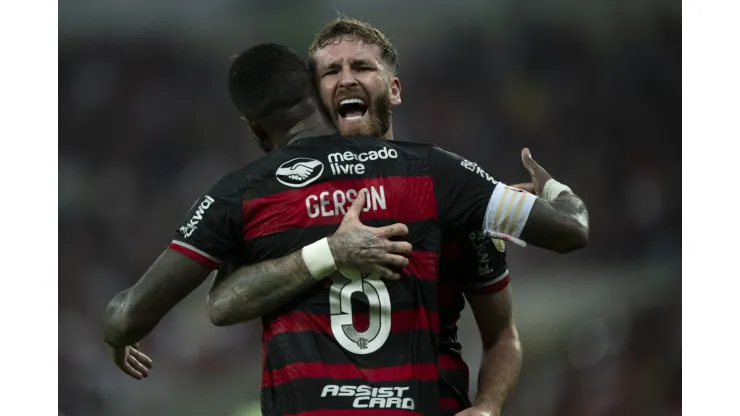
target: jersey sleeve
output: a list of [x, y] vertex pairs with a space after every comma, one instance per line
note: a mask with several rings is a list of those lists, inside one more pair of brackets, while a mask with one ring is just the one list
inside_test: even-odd
[[439, 218], [443, 226], [456, 230], [481, 230], [488, 236], [513, 242], [524, 247], [525, 243], [519, 237], [537, 197], [524, 191], [510, 187], [498, 181], [475, 163], [437, 147], [432, 147], [429, 157], [434, 179]]
[[169, 248], [177, 251], [207, 267], [214, 269], [219, 268], [222, 262], [232, 257], [243, 242], [241, 228], [242, 196], [239, 190], [227, 176], [223, 177], [195, 202], [176, 231]]
[[505, 250], [505, 241], [486, 236], [482, 231], [475, 231], [469, 233], [463, 241], [462, 264], [464, 268], [464, 288], [466, 293], [475, 294], [481, 294], [496, 293], [508, 286], [510, 280]]

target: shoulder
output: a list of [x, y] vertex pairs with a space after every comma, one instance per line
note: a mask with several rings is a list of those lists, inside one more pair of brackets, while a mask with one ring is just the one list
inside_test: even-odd
[[402, 149], [409, 152], [420, 153], [434, 152], [436, 149], [440, 149], [439, 147], [433, 144], [425, 142], [419, 142], [399, 140], [389, 140], [388, 142], [393, 146]]
[[302, 159], [312, 160], [309, 158], [298, 158], [290, 152], [286, 152], [282, 149], [277, 149], [269, 153], [253, 160], [240, 168], [229, 172], [222, 176], [220, 182], [228, 183], [241, 191], [245, 191], [263, 182], [265, 178], [274, 178], [276, 173], [281, 166], [287, 166], [294, 158], [297, 166]]
[[467, 160], [455, 153], [446, 150], [434, 144], [423, 142], [393, 141], [394, 144], [408, 152], [417, 154], [428, 159], [439, 161], [439, 160], [452, 163], [461, 163], [461, 164]]
[[326, 176], [327, 166], [326, 155], [331, 152], [333, 147], [325, 147], [313, 142], [277, 149], [248, 163], [241, 168], [228, 173], [222, 177], [222, 181], [231, 183], [234, 190], [239, 192], [248, 199], [259, 197], [281, 191], [302, 188], [315, 182]]

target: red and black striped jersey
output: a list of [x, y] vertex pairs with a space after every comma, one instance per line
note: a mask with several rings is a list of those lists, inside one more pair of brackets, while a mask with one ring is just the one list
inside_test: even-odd
[[216, 269], [222, 260], [240, 264], [252, 264], [289, 254], [333, 233], [359, 191], [367, 191], [367, 202], [360, 219], [364, 224], [377, 227], [403, 221], [410, 231], [404, 239], [414, 246], [405, 278], [392, 282], [350, 270], [339, 270], [291, 302], [263, 319], [263, 369], [262, 410], [264, 415], [401, 414], [437, 414], [439, 409], [438, 376], [439, 342], [438, 292], [439, 258], [443, 233], [463, 234], [469, 230], [481, 230], [491, 196], [498, 182], [471, 162], [429, 144], [337, 135], [300, 139], [221, 178], [192, 208], [169, 247]]
[[464, 235], [443, 235], [439, 270], [438, 303], [440, 349], [439, 368], [440, 396], [440, 416], [453, 415], [470, 406], [468, 395], [469, 389], [469, 369], [461, 355], [461, 345], [458, 339], [458, 322], [465, 305], [464, 294], [492, 294], [504, 289], [509, 283], [509, 273], [506, 261], [504, 240], [489, 238], [479, 231], [472, 231]]

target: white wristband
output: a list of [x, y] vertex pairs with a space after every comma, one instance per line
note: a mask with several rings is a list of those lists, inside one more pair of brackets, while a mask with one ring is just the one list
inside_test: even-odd
[[551, 201], [558, 197], [562, 192], [566, 191], [572, 194], [572, 190], [567, 186], [551, 178], [545, 184], [543, 189], [542, 198], [548, 201]]
[[329, 247], [327, 238], [324, 238], [316, 242], [302, 248], [302, 257], [306, 265], [312, 276], [318, 280], [323, 279], [336, 270], [336, 267], [333, 256]]

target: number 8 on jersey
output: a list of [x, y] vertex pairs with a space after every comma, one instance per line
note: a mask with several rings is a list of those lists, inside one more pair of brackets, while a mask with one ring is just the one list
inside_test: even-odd
[[[334, 281], [329, 291], [332, 333], [340, 345], [348, 351], [357, 354], [369, 354], [378, 350], [387, 341], [391, 327], [391, 303], [387, 288], [384, 282], [375, 276], [357, 271], [343, 269], [331, 277]], [[354, 327], [351, 297], [358, 292], [366, 295], [369, 308], [367, 329], [361, 332]]]

